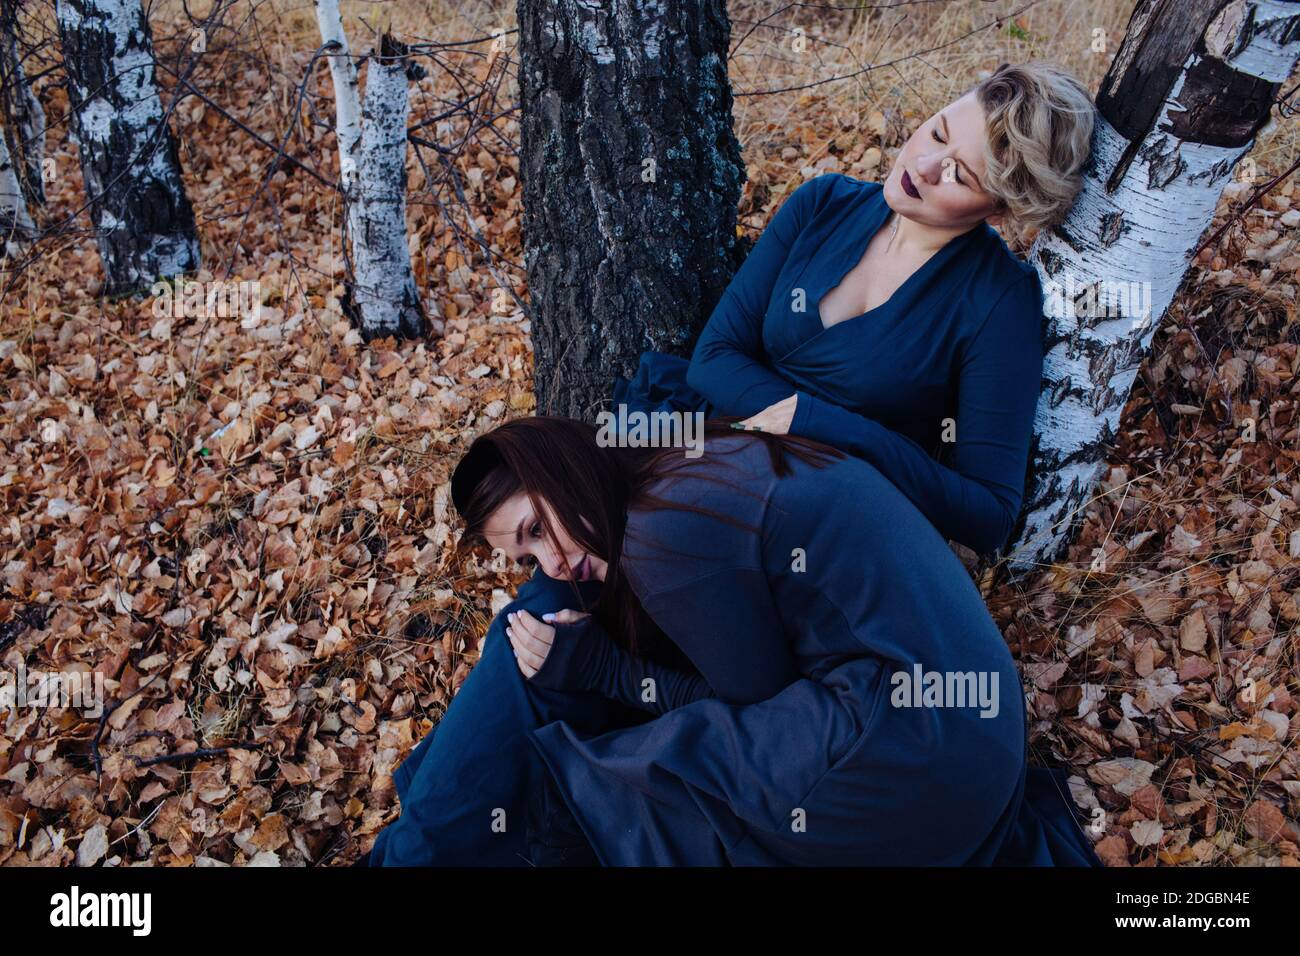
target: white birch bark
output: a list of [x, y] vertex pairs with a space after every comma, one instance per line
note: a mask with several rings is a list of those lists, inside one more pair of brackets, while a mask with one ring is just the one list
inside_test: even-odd
[[44, 111], [26, 76], [17, 39], [17, 10], [14, 0], [0, 0], [0, 105], [3, 109], [5, 124], [4, 135], [10, 150], [10, 157], [18, 168], [18, 176], [27, 202], [33, 205], [43, 204], [45, 200], [42, 176], [46, 122]]
[[386, 35], [368, 65], [362, 123], [362, 136], [358, 174], [357, 229], [354, 240], [356, 267], [355, 296], [362, 320], [362, 335], [367, 339], [384, 336], [414, 337], [424, 335], [424, 317], [412, 270], [405, 218], [406, 163], [409, 102], [405, 55]]
[[415, 337], [425, 335], [425, 323], [409, 255], [405, 217], [407, 122], [410, 113], [404, 49], [385, 34], [368, 67], [363, 109], [357, 65], [351, 55], [337, 0], [314, 0], [322, 41], [332, 48], [328, 55], [336, 105], [336, 132], [347, 229], [352, 255], [352, 271], [347, 308], [353, 313], [365, 340], [386, 336]]
[[315, 0], [317, 19], [323, 43], [327, 46], [334, 45], [327, 55], [335, 99], [336, 119], [336, 137], [338, 145], [341, 187], [344, 195], [349, 235], [356, 235], [357, 229], [355, 204], [361, 143], [361, 104], [359, 75], [356, 63], [351, 54], [347, 38], [343, 28], [338, 0]]
[[16, 255], [23, 250], [35, 233], [35, 226], [28, 211], [15, 164], [11, 160], [4, 139], [0, 136], [0, 258]]
[[[1019, 572], [1056, 558], [1073, 523], [1093, 492], [1103, 458], [1155, 329], [1179, 287], [1200, 238], [1210, 224], [1220, 195], [1253, 141], [1231, 146], [1210, 145], [1175, 136], [1173, 114], [1186, 126], [1187, 104], [1179, 102], [1186, 80], [1203, 58], [1194, 52], [1184, 62], [1159, 115], [1116, 188], [1108, 192], [1107, 183], [1130, 142], [1102, 117], [1098, 117], [1094, 154], [1081, 196], [1061, 228], [1042, 234], [1030, 252], [1047, 296], [1048, 332], [1043, 387], [1036, 413], [1034, 454], [1024, 530], [1007, 554], [1011, 568]], [[1234, 71], [1274, 83], [1286, 81], [1300, 56], [1300, 4], [1275, 0], [1233, 0], [1205, 31], [1205, 52]], [[1071, 298], [1084, 292], [1080, 308], [1071, 308]]]
[[193, 272], [199, 265], [199, 247], [192, 210], [184, 191], [177, 154], [155, 80], [151, 33], [140, 0], [58, 0], [56, 9], [68, 81], [73, 134], [79, 148], [84, 183], [106, 279], [105, 292], [113, 296], [147, 289], [158, 279]]

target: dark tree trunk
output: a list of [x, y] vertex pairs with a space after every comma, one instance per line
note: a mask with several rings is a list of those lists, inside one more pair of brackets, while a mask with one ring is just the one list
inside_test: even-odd
[[730, 27], [724, 0], [612, 0], [603, 4], [573, 0], [519, 0], [523, 224], [539, 412], [591, 419], [608, 398], [614, 378], [631, 376], [644, 349], [686, 354], [741, 261], [744, 250], [736, 235], [736, 212], [745, 173], [731, 118], [732, 99], [727, 72]]
[[79, 146], [84, 182], [106, 278], [105, 294], [118, 295], [145, 290], [157, 279], [194, 271], [199, 265], [199, 249], [192, 209], [184, 191], [175, 144], [168, 128], [155, 80], [151, 32], [139, 0], [58, 0], [57, 9], [75, 136]]
[[1139, 0], [1097, 98], [1099, 117], [1083, 191], [1065, 222], [1039, 237], [1028, 257], [1040, 271], [1046, 298], [1048, 345], [1023, 522], [1009, 556], [1012, 569], [1022, 571], [1053, 561], [1066, 541], [1075, 516], [1087, 506], [1134, 378], [1161, 317], [1175, 295], [1223, 191], [1268, 118], [1282, 82], [1289, 77], [1300, 56], [1300, 3], [1285, 0]]
[[42, 162], [44, 155], [45, 116], [39, 101], [31, 87], [22, 64], [22, 55], [19, 43], [18, 12], [19, 0], [0, 0], [0, 113], [3, 117], [4, 137], [10, 158], [15, 165], [26, 202], [32, 206], [42, 205], [45, 200], [42, 176]]

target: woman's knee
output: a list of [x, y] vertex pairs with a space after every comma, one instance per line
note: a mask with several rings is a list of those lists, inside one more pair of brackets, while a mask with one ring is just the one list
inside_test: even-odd
[[498, 617], [503, 616], [506, 612], [523, 609], [535, 614], [561, 610], [567, 608], [582, 610], [595, 595], [594, 582], [582, 582], [576, 583], [550, 578], [538, 569], [530, 579], [520, 586], [515, 598]]

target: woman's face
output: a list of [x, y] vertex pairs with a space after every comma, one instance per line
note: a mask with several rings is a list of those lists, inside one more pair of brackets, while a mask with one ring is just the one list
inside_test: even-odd
[[[607, 562], [587, 552], [569, 537], [545, 502], [546, 515], [539, 515], [525, 492], [520, 491], [508, 499], [489, 516], [484, 528], [484, 537], [493, 551], [500, 549], [509, 559], [523, 563], [529, 558], [548, 576], [556, 580], [604, 581], [607, 569]], [[558, 552], [545, 526], [554, 529], [559, 545]]]
[[912, 134], [898, 155], [883, 187], [885, 200], [894, 211], [910, 220], [939, 228], [965, 230], [984, 220], [995, 226], [1000, 220], [995, 201], [982, 189], [986, 173], [984, 151], [986, 142], [984, 113], [973, 90], [932, 116]]

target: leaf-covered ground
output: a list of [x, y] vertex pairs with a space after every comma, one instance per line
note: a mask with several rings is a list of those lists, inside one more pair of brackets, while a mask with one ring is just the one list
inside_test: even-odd
[[[264, 302], [260, 317], [166, 316], [154, 298], [102, 302], [98, 259], [90, 240], [60, 243], [28, 268], [0, 303], [0, 656], [4, 669], [103, 673], [108, 705], [99, 721], [72, 709], [0, 708], [0, 865], [299, 865], [351, 861], [396, 813], [391, 772], [439, 718], [476, 660], [488, 620], [522, 578], [453, 553], [456, 531], [444, 488], [450, 465], [478, 430], [533, 409], [528, 321], [500, 282], [526, 298], [520, 242], [518, 164], [507, 152], [466, 149], [454, 160], [466, 194], [460, 211], [413, 199], [409, 217], [417, 278], [443, 330], [425, 343], [362, 343], [342, 314], [337, 197], [302, 171], [279, 171], [259, 194], [271, 155], [192, 97], [176, 110], [182, 161], [211, 270], [201, 278], [258, 281]], [[1014, 582], [996, 568], [980, 583], [1029, 687], [1035, 759], [1072, 768], [1081, 805], [1102, 808], [1099, 852], [1109, 865], [1300, 864], [1300, 774], [1296, 628], [1300, 587], [1297, 456], [1296, 200], [1290, 179], [1191, 270], [1131, 397], [1104, 480], [1060, 563]], [[737, 101], [748, 174], [740, 222], [753, 235], [802, 179], [830, 169], [874, 179], [927, 108], [894, 77], [872, 91], [829, 87]], [[232, 105], [275, 142], [313, 49], [310, 12], [286, 13], [262, 48], [276, 68], [231, 54], [213, 101]], [[1001, 60], [1050, 52], [1050, 7], [984, 47], [917, 65], [931, 108]], [[324, 116], [293, 133], [289, 154], [335, 170], [328, 78], [319, 66], [306, 90]], [[49, 187], [51, 216], [69, 216], [83, 203], [74, 148], [60, 128], [48, 143], [61, 174]], [[732, 79], [748, 89], [834, 67], [768, 61], [764, 76], [737, 54]], [[823, 34], [851, 45], [862, 27], [852, 18], [822, 21]], [[1276, 136], [1256, 150], [1262, 172], [1286, 166]], [[959, 36], [963, 27], [935, 10], [923, 36]], [[412, 197], [419, 197], [431, 171], [412, 162]], [[734, 36], [747, 30], [749, 4], [733, 4]], [[519, 140], [515, 117], [494, 121], [506, 141]], [[67, 107], [52, 85], [41, 92], [52, 114]], [[453, 95], [435, 71], [418, 88]], [[467, 238], [477, 229], [493, 252], [488, 258]], [[1094, 85], [1105, 62], [1078, 65]]]

